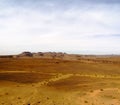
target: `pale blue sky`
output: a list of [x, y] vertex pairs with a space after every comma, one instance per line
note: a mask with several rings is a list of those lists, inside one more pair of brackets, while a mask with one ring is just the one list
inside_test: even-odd
[[0, 0], [0, 54], [16, 54], [25, 51], [37, 52], [40, 51], [51, 51], [72, 53], [89, 54], [120, 54], [120, 0]]

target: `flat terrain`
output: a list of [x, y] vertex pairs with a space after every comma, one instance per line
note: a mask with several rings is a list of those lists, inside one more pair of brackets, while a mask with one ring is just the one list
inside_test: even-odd
[[80, 58], [76, 60], [66, 60], [58, 59], [26, 58], [0, 58], [0, 105], [120, 105], [120, 57], [100, 57], [98, 58], [89, 56], [84, 58]]

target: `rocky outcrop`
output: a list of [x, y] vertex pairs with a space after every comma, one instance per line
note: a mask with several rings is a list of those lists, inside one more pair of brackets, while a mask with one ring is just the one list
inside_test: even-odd
[[[111, 58], [113, 56], [110, 56], [106, 55], [108, 56], [102, 55], [86, 55], [74, 54], [70, 54], [59, 52], [42, 52], [34, 53], [28, 52], [24, 52], [16, 56], [18, 58], [22, 57], [23, 58], [27, 58], [25, 57], [30, 58], [31, 57], [36, 58], [40, 58], [51, 59], [55, 59], [68, 60], [72, 60], [73, 62], [73, 60], [82, 62], [93, 63], [117, 63], [115, 64], [119, 63], [120, 63], [120, 62], [115, 62], [117, 61], [113, 62], [112, 60], [112, 62], [107, 58]], [[107, 59], [104, 59], [105, 58]]]
[[24, 52], [18, 55], [20, 57], [32, 57], [33, 55], [33, 53], [29, 52]]
[[69, 54], [64, 53], [60, 52], [42, 52], [34, 53], [28, 52], [24, 52], [20, 54], [19, 53], [18, 57], [29, 57], [42, 58], [46, 58], [50, 59], [48, 58], [53, 59], [64, 59], [65, 56], [66, 58]]

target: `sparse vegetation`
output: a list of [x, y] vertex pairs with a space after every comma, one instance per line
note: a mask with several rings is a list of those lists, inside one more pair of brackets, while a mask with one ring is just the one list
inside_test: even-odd
[[85, 100], [84, 102], [87, 103], [89, 102]]
[[[27, 58], [18, 58], [16, 59], [12, 58], [6, 59], [8, 58], [4, 58], [0, 59], [0, 95], [0, 101], [2, 105], [2, 101], [5, 105], [7, 104], [6, 100], [11, 104], [15, 105], [20, 103], [20, 105], [30, 105], [34, 104], [49, 105], [49, 103], [55, 105], [63, 105], [61, 104], [70, 105], [76, 105], [76, 103], [81, 103], [82, 105], [86, 104], [96, 105], [97, 102], [104, 103], [104, 105], [108, 105], [106, 100], [112, 99], [112, 101], [117, 100], [119, 99], [120, 94], [119, 94], [117, 89], [120, 89], [120, 84], [119, 86], [120, 78], [120, 70], [119, 72], [120, 65], [117, 63], [114, 64], [112, 63], [106, 62], [105, 58], [97, 59], [95, 60], [91, 58], [87, 59], [80, 58], [81, 60], [79, 61], [59, 59], [49, 59]], [[110, 93], [112, 89], [117, 92], [115, 93], [117, 94], [108, 94]], [[104, 102], [100, 102], [101, 99]], [[112, 62], [112, 59], [110, 58], [111, 62]], [[117, 62], [120, 61], [120, 60], [117, 60]], [[108, 87], [108, 92], [107, 90]], [[30, 103], [27, 102], [29, 101]]]
[[100, 91], [105, 91], [102, 89], [100, 89]]
[[93, 91], [94, 90], [90, 90], [91, 94]]

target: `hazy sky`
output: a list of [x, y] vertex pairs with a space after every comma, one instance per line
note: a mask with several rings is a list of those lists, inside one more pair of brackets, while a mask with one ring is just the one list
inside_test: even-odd
[[0, 54], [12, 54], [19, 53], [23, 51], [30, 51], [34, 52], [43, 51], [52, 51], [73, 53], [92, 54], [120, 54], [120, 0], [0, 0]]

